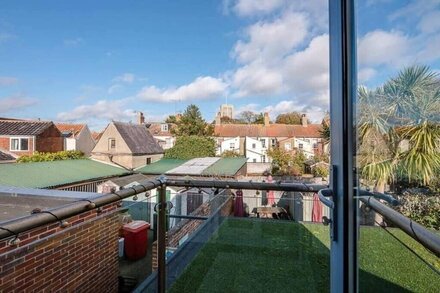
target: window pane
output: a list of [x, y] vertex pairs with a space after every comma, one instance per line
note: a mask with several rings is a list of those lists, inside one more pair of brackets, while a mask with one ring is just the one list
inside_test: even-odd
[[28, 150], [28, 144], [29, 140], [27, 139], [21, 139], [20, 144], [21, 144], [20, 146], [20, 150]]

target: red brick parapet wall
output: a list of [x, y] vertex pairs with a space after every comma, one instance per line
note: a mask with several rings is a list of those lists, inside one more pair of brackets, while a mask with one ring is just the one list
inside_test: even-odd
[[[203, 224], [203, 220], [193, 220], [185, 219], [181, 221], [174, 227], [167, 232], [166, 239], [167, 243], [167, 247], [179, 247], [179, 242], [185, 235], [189, 235], [196, 231], [197, 228], [202, 224]], [[211, 211], [211, 206], [210, 202], [206, 202], [196, 209], [191, 215], [196, 216], [208, 216], [214, 211]], [[233, 200], [232, 196], [226, 199], [226, 202], [223, 206], [220, 212], [221, 216], [230, 216], [233, 212]], [[157, 240], [152, 245], [152, 271], [157, 270], [158, 265], [157, 256]]]
[[118, 263], [118, 242], [120, 225], [119, 214], [115, 212], [118, 204], [112, 204], [104, 207], [99, 214], [95, 210], [86, 212], [68, 219], [68, 227], [62, 229], [58, 223], [51, 224], [31, 230], [19, 235], [20, 242], [17, 246], [7, 244], [12, 239], [0, 240], [0, 292], [39, 292], [43, 290], [53, 292], [117, 292], [119, 268]]

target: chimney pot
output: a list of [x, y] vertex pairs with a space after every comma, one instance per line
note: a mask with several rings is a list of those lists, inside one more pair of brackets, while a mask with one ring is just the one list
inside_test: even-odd
[[302, 114], [301, 121], [301, 123], [303, 127], [307, 127], [308, 121], [306, 114]]
[[264, 114], [264, 124], [265, 126], [269, 126], [270, 122], [270, 119], [269, 114], [270, 113], [266, 112]]
[[138, 121], [137, 121], [139, 125], [143, 125], [145, 122], [145, 118], [143, 113], [142, 112], [138, 112]]

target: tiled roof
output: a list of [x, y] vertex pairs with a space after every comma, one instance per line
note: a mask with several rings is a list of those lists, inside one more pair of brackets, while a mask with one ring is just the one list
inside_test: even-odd
[[65, 185], [90, 180], [94, 180], [127, 174], [130, 174], [127, 170], [107, 164], [87, 159], [81, 159], [79, 160], [68, 160], [45, 162], [19, 163], [11, 164], [3, 164], [0, 169], [0, 185], [20, 187], [39, 188], [44, 188]]
[[[171, 129], [175, 127], [175, 124], [171, 123], [149, 123], [145, 125], [153, 136], [172, 136], [171, 132]], [[168, 124], [168, 131], [162, 131], [162, 127], [160, 127], [164, 124]]]
[[96, 142], [100, 139], [103, 133], [104, 132], [99, 132], [93, 131], [91, 134], [93, 138]]
[[113, 122], [116, 128], [133, 154], [143, 155], [144, 154], [160, 154], [164, 152], [160, 145], [156, 141], [149, 131], [147, 129], [145, 125], [141, 125], [128, 123], [118, 122]]
[[0, 150], [0, 161], [14, 161], [16, 158], [12, 155], [6, 151], [5, 151], [1, 149]]
[[216, 125], [214, 130], [215, 136], [222, 137], [235, 137], [239, 136], [242, 137], [246, 136], [253, 137], [298, 137], [317, 138], [321, 137], [319, 130], [321, 129], [321, 124], [309, 124], [306, 126], [299, 125], [277, 124], [271, 124], [267, 126], [260, 124], [223, 124], [221, 125]]
[[61, 133], [70, 133], [69, 137], [73, 135], [73, 136], [77, 136], [85, 126], [85, 124], [73, 124], [55, 123], [56, 127], [60, 130]]
[[31, 136], [40, 134], [53, 125], [53, 122], [47, 121], [30, 121], [20, 120], [16, 121], [12, 120], [0, 120], [0, 135], [27, 135]]

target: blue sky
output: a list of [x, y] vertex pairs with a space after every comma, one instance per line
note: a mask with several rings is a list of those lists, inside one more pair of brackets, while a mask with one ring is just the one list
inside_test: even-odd
[[[0, 13], [0, 116], [50, 119], [58, 121], [87, 122], [93, 128], [99, 129], [107, 124], [110, 119], [131, 121], [135, 111], [143, 111], [149, 121], [159, 121], [193, 103], [199, 105], [206, 119], [212, 120], [220, 104], [226, 100], [235, 105], [236, 110], [269, 111], [272, 118], [284, 111], [306, 111], [312, 119], [319, 120], [328, 108], [328, 22], [326, 0], [299, 1], [273, 0], [99, 1], [16, 1], [3, 1]], [[418, 63], [430, 65], [434, 70], [440, 68], [440, 8], [437, 0], [412, 1], [392, 0], [366, 0], [358, 6], [359, 82], [372, 88], [404, 66]]]

